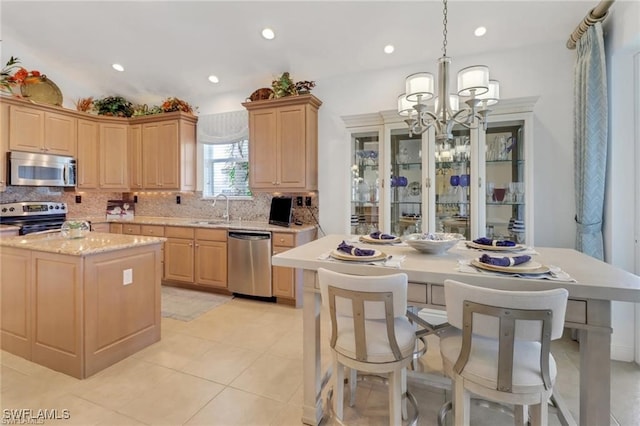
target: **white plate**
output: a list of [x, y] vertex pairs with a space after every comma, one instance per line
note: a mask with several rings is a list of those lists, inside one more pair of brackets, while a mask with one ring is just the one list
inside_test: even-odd
[[360, 237], [360, 241], [367, 243], [378, 244], [391, 244], [396, 243], [400, 241], [400, 237], [396, 237], [393, 239], [376, 239], [369, 236], [371, 235], [364, 235]]
[[340, 260], [355, 261], [373, 261], [382, 260], [386, 259], [387, 255], [379, 250], [374, 250], [374, 254], [369, 256], [357, 256], [345, 253], [335, 249], [329, 254], [332, 258]]
[[490, 251], [518, 251], [526, 249], [526, 246], [519, 244], [515, 244], [517, 245], [509, 247], [499, 246], [493, 246], [478, 244], [472, 241], [467, 241], [466, 244], [468, 247], [478, 249]]
[[534, 261], [530, 261], [517, 265], [505, 267], [506, 266], [498, 266], [484, 263], [479, 261], [479, 259], [473, 259], [471, 262], [472, 265], [478, 268], [491, 271], [513, 273], [536, 274], [541, 274], [549, 272], [549, 268], [546, 266]]

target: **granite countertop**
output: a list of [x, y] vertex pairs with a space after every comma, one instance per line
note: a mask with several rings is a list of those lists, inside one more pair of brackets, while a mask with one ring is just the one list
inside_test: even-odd
[[9, 247], [76, 256], [83, 256], [106, 252], [155, 244], [160, 244], [167, 240], [161, 237], [153, 237], [94, 232], [88, 232], [85, 238], [71, 239], [64, 238], [60, 233], [40, 234], [35, 234], [2, 238], [0, 241], [0, 247]]
[[310, 229], [316, 229], [315, 225], [306, 224], [287, 227], [272, 225], [267, 222], [257, 221], [239, 221], [233, 220], [229, 222], [219, 219], [188, 218], [174, 217], [165, 217], [137, 216], [132, 220], [108, 220], [103, 216], [97, 217], [69, 217], [69, 220], [78, 219], [83, 220], [87, 220], [94, 224], [105, 223], [139, 224], [156, 225], [207, 228], [213, 228], [233, 230], [247, 230], [277, 232], [292, 233], [296, 233], [306, 231]]

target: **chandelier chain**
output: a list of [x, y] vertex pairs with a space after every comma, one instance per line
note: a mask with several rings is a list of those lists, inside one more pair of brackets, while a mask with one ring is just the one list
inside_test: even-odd
[[447, 0], [443, 0], [443, 45], [442, 49], [443, 55], [445, 58], [447, 55], [447, 22], [448, 24], [447, 17], [447, 11], [448, 13], [447, 4]]

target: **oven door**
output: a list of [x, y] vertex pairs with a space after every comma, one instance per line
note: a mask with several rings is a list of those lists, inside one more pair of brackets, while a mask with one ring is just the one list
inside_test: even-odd
[[31, 153], [15, 152], [10, 152], [9, 157], [10, 185], [19, 186], [52, 186], [71, 187], [75, 186], [75, 160], [70, 157]]

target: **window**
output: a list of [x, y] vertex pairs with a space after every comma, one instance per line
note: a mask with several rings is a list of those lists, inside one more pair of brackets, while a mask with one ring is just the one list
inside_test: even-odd
[[200, 115], [198, 122], [198, 141], [202, 150], [202, 161], [200, 165], [202, 172], [202, 189], [204, 198], [212, 197], [220, 193], [224, 194], [230, 197], [240, 197], [244, 198], [252, 196], [249, 186], [249, 152], [248, 129], [248, 114], [245, 110], [209, 115]]
[[204, 176], [203, 197], [211, 197], [223, 192], [226, 196], [242, 197], [252, 196], [249, 186], [248, 138], [238, 141], [230, 143], [212, 144], [204, 144]]

